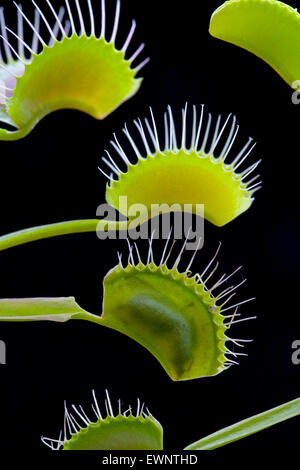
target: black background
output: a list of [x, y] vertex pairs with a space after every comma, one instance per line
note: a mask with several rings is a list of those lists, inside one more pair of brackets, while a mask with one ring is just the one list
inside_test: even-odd
[[[83, 322], [10, 324], [1, 323], [0, 337], [7, 344], [7, 365], [0, 366], [0, 448], [48, 453], [40, 438], [42, 434], [56, 438], [63, 422], [63, 401], [82, 404], [88, 411], [91, 400], [91, 390], [95, 387], [100, 403], [107, 387], [114, 403], [120, 397], [125, 406], [140, 397], [163, 425], [165, 449], [178, 450], [199, 438], [237, 421], [299, 396], [299, 366], [291, 364], [292, 342], [300, 337], [298, 284], [299, 280], [299, 131], [300, 107], [291, 103], [292, 89], [265, 63], [250, 53], [211, 37], [208, 32], [210, 16], [221, 1], [188, 1], [184, 2], [123, 0], [120, 33], [123, 38], [134, 17], [138, 27], [133, 44], [147, 43], [143, 57], [150, 56], [151, 61], [140, 74], [145, 79], [138, 94], [102, 121], [97, 121], [80, 112], [68, 110], [59, 111], [44, 118], [28, 137], [16, 142], [0, 142], [1, 168], [1, 233], [41, 224], [80, 218], [95, 218], [96, 206], [105, 200], [105, 179], [96, 169], [114, 131], [120, 132], [124, 122], [147, 115], [149, 104], [159, 116], [170, 102], [178, 114], [185, 101], [199, 105], [204, 102], [213, 115], [235, 113], [241, 126], [239, 141], [241, 146], [250, 134], [258, 143], [251, 160], [263, 159], [260, 170], [264, 183], [251, 209], [221, 229], [205, 222], [205, 246], [194, 265], [195, 271], [201, 268], [214, 252], [219, 240], [224, 243], [219, 258], [222, 272], [230, 272], [242, 263], [248, 282], [240, 294], [241, 299], [256, 296], [256, 301], [244, 306], [243, 313], [257, 316], [257, 320], [234, 326], [232, 336], [253, 338], [254, 342], [245, 347], [250, 356], [240, 359], [240, 365], [214, 377], [179, 383], [172, 382], [152, 355], [132, 340], [114, 331]], [[103, 276], [117, 263], [116, 250], [126, 251], [126, 241], [100, 241], [91, 233], [39, 241], [0, 253], [1, 277], [1, 297], [75, 296], [80, 305], [95, 313], [101, 313]], [[231, 445], [231, 450], [254, 450], [268, 445], [297, 444], [299, 420], [295, 419]], [[16, 24], [13, 4], [2, 0], [11, 25]], [[147, 243], [139, 244], [145, 252]], [[154, 245], [159, 253], [160, 243]]]

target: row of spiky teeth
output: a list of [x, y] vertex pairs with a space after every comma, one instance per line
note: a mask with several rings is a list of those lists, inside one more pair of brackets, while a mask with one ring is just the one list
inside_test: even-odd
[[[168, 263], [175, 243], [175, 239], [170, 245], [172, 230], [170, 232], [165, 244], [159, 264], [155, 263], [153, 249], [154, 230], [149, 240], [149, 246], [146, 260], [144, 264], [136, 243], [132, 246], [128, 238], [127, 240], [129, 251], [127, 264], [123, 265], [121, 253], [117, 252], [120, 267], [125, 270], [128, 265], [134, 267], [141, 265], [145, 267], [154, 264], [157, 268], [165, 266], [171, 271], [175, 270], [186, 276], [186, 278], [191, 279], [191, 268], [202, 241], [200, 237], [196, 248], [192, 253], [190, 260], [184, 270], [179, 270], [179, 266], [181, 262], [189, 237], [191, 230], [191, 226], [183, 243], [180, 251], [175, 260], [170, 266]], [[207, 284], [219, 267], [219, 263], [216, 259], [222, 244], [219, 243], [217, 250], [201, 274], [196, 272], [193, 276], [197, 284], [201, 284], [205, 292], [211, 295], [216, 303], [225, 297], [228, 297], [217, 307], [220, 307], [219, 313], [223, 315], [224, 312], [255, 299], [251, 298], [234, 305], [226, 306], [229, 301], [234, 297], [236, 290], [246, 282], [245, 278], [235, 286], [230, 286], [220, 292], [214, 297], [213, 292], [226, 282], [240, 270], [242, 266], [240, 266], [229, 275], [223, 274], [209, 289]], [[137, 256], [137, 261], [134, 257], [134, 249]]]
[[[200, 158], [210, 157], [224, 163], [227, 169], [231, 169], [234, 173], [234, 177], [244, 184], [251, 195], [261, 187], [261, 181], [254, 182], [259, 178], [259, 174], [247, 181], [250, 175], [257, 167], [261, 161], [260, 159], [238, 174], [237, 171], [250, 154], [256, 145], [251, 137], [229, 164], [227, 158], [237, 137], [239, 126], [236, 122], [236, 117], [229, 114], [220, 130], [221, 116], [218, 117], [209, 147], [208, 144], [212, 126], [212, 117], [209, 112], [206, 127], [204, 123], [204, 105], [201, 105], [200, 115], [198, 117], [197, 108], [194, 104], [192, 110], [191, 138], [188, 143], [187, 131], [188, 103], [182, 110], [182, 123], [179, 137], [177, 134], [172, 110], [170, 104], [164, 114], [164, 137], [162, 145], [158, 136], [158, 130], [152, 109], [150, 108], [151, 121], [144, 117], [144, 126], [140, 118], [134, 120], [134, 124], [138, 131], [139, 137], [144, 148], [143, 152], [139, 149], [139, 145], [133, 138], [125, 124], [123, 132], [134, 153], [134, 158], [130, 158], [124, 150], [115, 134], [110, 143], [117, 155], [113, 156], [108, 150], [105, 150], [106, 155], [101, 158], [108, 169], [108, 173], [100, 167], [98, 168], [110, 182], [118, 180], [123, 172], [117, 162], [118, 156], [127, 168], [132, 165], [134, 159], [143, 160], [148, 156], [154, 157], [158, 153], [163, 154], [168, 152], [178, 153], [181, 149], [188, 153], [196, 153]], [[230, 129], [227, 138], [216, 158], [216, 151], [227, 127]], [[231, 118], [231, 126], [228, 126]]]
[[[109, 394], [106, 389], [106, 399], [104, 403], [105, 405], [106, 417], [101, 412], [94, 390], [92, 390], [93, 402], [91, 407], [95, 416], [94, 420], [89, 418], [81, 405], [77, 408], [73, 403], [72, 407], [78, 418], [77, 418], [69, 411], [65, 401], [64, 406], [64, 429], [60, 433], [58, 439], [49, 438], [42, 436], [41, 438], [42, 442], [53, 450], [58, 450], [73, 436], [79, 433], [81, 429], [86, 429], [91, 425], [103, 420], [108, 416], [113, 418], [118, 415], [122, 415], [126, 418], [128, 414], [137, 418], [141, 417], [145, 419], [150, 416], [152, 416], [148, 408], [137, 398], [137, 405], [135, 413], [130, 405], [126, 411], [122, 412], [121, 400], [118, 400], [118, 412], [115, 416]], [[81, 425], [78, 421], [79, 417], [81, 421]]]

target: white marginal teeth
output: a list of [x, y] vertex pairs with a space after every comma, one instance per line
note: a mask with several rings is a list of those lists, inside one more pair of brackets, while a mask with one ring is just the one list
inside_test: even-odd
[[[221, 115], [218, 116], [210, 146], [210, 150], [206, 154], [206, 149], [210, 136], [212, 124], [212, 117], [209, 112], [201, 142], [200, 136], [202, 132], [204, 112], [204, 105], [201, 105], [201, 113], [198, 121], [197, 110], [194, 104], [192, 108], [192, 133], [188, 146], [187, 135], [188, 102], [182, 110], [182, 127], [180, 141], [176, 134], [175, 124], [171, 107], [169, 104], [163, 115], [164, 145], [164, 151], [162, 150], [158, 135], [158, 130], [151, 107], [149, 108], [150, 112], [150, 120], [144, 117], [144, 125], [139, 118], [134, 120], [133, 122], [137, 129], [145, 151], [141, 152], [125, 124], [123, 131], [135, 154], [139, 160], [144, 160], [148, 157], [155, 157], [156, 153], [163, 154], [165, 150], [175, 154], [179, 151], [177, 142], [179, 140], [181, 144], [181, 149], [188, 153], [194, 152], [200, 156], [213, 157], [217, 160], [221, 161], [226, 165], [226, 169], [230, 168], [235, 172], [249, 156], [257, 143], [250, 144], [254, 141], [250, 137], [247, 142], [238, 154], [230, 164], [225, 161], [233, 145], [238, 133], [239, 127], [236, 123], [236, 117], [229, 114], [226, 119], [220, 130], [221, 122]], [[259, 160], [241, 173], [235, 173], [240, 180], [241, 188], [248, 190], [251, 195], [260, 188], [261, 183], [251, 186], [250, 185], [257, 177], [253, 178], [247, 182], [245, 180], [256, 168], [261, 160]], [[130, 159], [118, 142], [114, 133], [115, 142], [110, 142], [119, 155], [126, 164], [128, 169], [131, 164]], [[229, 130], [229, 134], [223, 148], [218, 157], [214, 157], [214, 153], [219, 144], [222, 137], [232, 118], [232, 123]], [[143, 43], [130, 60], [134, 60], [136, 56], [144, 46]], [[154, 154], [150, 147], [154, 147]]]

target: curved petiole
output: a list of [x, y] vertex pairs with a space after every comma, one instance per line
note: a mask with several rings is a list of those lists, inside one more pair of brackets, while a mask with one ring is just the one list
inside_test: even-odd
[[[97, 231], [104, 232], [108, 230], [127, 230], [129, 226], [129, 222], [125, 221], [121, 222], [95, 219], [89, 219], [85, 220], [76, 220], [57, 223], [33, 227], [10, 233], [0, 237], [0, 251], [34, 241], [58, 236], [76, 233], [95, 232]], [[132, 228], [133, 223], [131, 220], [130, 227]]]

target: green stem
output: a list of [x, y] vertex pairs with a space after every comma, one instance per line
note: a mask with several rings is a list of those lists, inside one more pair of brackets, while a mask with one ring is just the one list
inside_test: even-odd
[[93, 323], [102, 324], [101, 317], [88, 312], [79, 306], [74, 297], [61, 297], [57, 298], [30, 298], [8, 299], [0, 299], [0, 321], [11, 321], [15, 322], [34, 321], [48, 321], [65, 322], [71, 319], [92, 321]]
[[210, 450], [215, 449], [240, 439], [296, 416], [300, 414], [300, 398], [295, 399], [272, 409], [249, 418], [227, 427], [208, 436], [186, 447], [185, 450]]
[[109, 222], [109, 230], [126, 230], [128, 227], [128, 221], [123, 222], [107, 221], [96, 219], [85, 220], [77, 220], [51, 224], [29, 228], [4, 235], [0, 237], [0, 251], [13, 247], [34, 241], [61, 235], [65, 235], [75, 233], [94, 232], [98, 231], [102, 232], [107, 231], [107, 227]]

